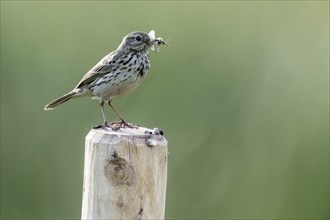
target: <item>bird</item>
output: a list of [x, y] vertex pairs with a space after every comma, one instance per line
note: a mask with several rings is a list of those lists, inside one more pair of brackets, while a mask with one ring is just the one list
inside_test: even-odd
[[[145, 77], [150, 67], [150, 58], [148, 54], [148, 49], [158, 44], [165, 44], [165, 41], [154, 39], [152, 35], [146, 33], [141, 31], [135, 31], [126, 35], [117, 49], [107, 55], [85, 74], [73, 90], [54, 100], [47, 104], [44, 108], [46, 110], [51, 110], [63, 103], [73, 98], [88, 96], [98, 99], [100, 106], [103, 119], [103, 124], [95, 126], [94, 128], [104, 128], [111, 127], [106, 119], [104, 109], [104, 103], [106, 102], [114, 112], [120, 121], [116, 122], [121, 127], [132, 127], [132, 125], [126, 122], [123, 118], [113, 106], [112, 101], [125, 95], [131, 92], [139, 86]], [[149, 32], [154, 35], [154, 31]]]

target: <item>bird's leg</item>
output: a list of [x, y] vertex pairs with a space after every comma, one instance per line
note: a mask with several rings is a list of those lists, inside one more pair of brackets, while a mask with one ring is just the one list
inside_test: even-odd
[[133, 127], [126, 122], [120, 115], [113, 106], [112, 107], [111, 101], [107, 101], [108, 105], [109, 105], [116, 115], [120, 120], [121, 122], [120, 123], [128, 127], [133, 128]]
[[101, 110], [103, 118], [104, 124], [99, 125], [92, 127], [95, 129], [100, 128], [104, 128], [109, 127], [108, 122], [107, 123], [104, 111], [104, 103], [103, 99], [100, 103]]
[[104, 111], [104, 103], [103, 99], [100, 103], [102, 115], [103, 117], [104, 125], [105, 127], [109, 127], [108, 122], [107, 123]]

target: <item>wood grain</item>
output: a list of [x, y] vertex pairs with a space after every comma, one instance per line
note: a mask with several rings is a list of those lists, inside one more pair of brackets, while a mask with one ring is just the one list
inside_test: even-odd
[[165, 207], [167, 172], [167, 141], [163, 135], [146, 128], [141, 127], [137, 129], [124, 128], [119, 131], [108, 131], [100, 129], [92, 129], [86, 137], [85, 148], [84, 177], [82, 213], [81, 219], [164, 219]]

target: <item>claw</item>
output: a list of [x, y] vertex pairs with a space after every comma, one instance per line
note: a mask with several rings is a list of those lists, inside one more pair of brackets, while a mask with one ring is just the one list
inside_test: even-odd
[[118, 131], [121, 128], [128, 128], [137, 129], [140, 127], [137, 125], [135, 125], [131, 123], [128, 123], [123, 120], [119, 121], [117, 121], [109, 123], [108, 122], [104, 122], [104, 123], [99, 125], [93, 126], [93, 129], [110, 129], [114, 131]]
[[108, 122], [105, 121], [104, 123], [99, 125], [93, 126], [93, 129], [99, 129], [101, 128], [106, 129], [111, 127], [109, 125]]
[[130, 128], [135, 129], [139, 128], [139, 126], [129, 123], [124, 122], [126, 121], [120, 120], [122, 121], [118, 121], [112, 122], [110, 123], [109, 126], [110, 127], [114, 130], [119, 130], [121, 128]]

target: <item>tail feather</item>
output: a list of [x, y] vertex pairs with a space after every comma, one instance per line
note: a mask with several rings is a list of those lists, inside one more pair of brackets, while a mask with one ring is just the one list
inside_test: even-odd
[[44, 110], [51, 110], [55, 108], [57, 106], [69, 100], [77, 95], [78, 91], [77, 91], [74, 90], [70, 92], [54, 100], [48, 104], [44, 107]]

